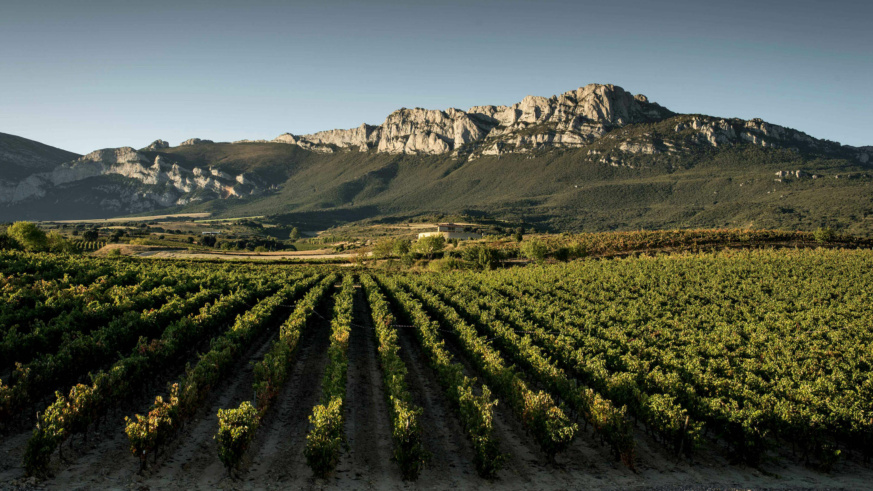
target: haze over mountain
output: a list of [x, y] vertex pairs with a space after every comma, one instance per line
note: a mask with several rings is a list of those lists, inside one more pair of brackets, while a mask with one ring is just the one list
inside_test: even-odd
[[824, 224], [859, 231], [869, 230], [872, 147], [849, 147], [759, 120], [725, 119], [711, 116], [679, 114], [614, 85], [592, 84], [551, 97], [529, 96], [512, 106], [477, 106], [464, 110], [398, 109], [381, 124], [302, 135], [284, 133], [271, 140], [215, 143], [200, 135], [172, 147], [161, 139], [138, 151], [129, 147], [99, 150], [80, 156], [10, 135], [0, 135], [0, 220], [104, 217], [155, 211], [212, 211], [221, 216], [271, 215], [280, 220], [312, 228], [365, 219], [398, 220], [425, 214], [454, 213], [529, 221], [554, 230], [592, 230], [641, 227], [738, 226], [810, 228]]

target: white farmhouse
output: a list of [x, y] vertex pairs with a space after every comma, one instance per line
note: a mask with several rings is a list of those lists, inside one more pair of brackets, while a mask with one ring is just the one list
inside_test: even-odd
[[446, 239], [457, 239], [461, 240], [481, 238], [481, 234], [465, 230], [464, 226], [451, 223], [445, 223], [441, 224], [437, 224], [437, 231], [425, 232], [417, 234], [419, 239], [426, 237], [441, 235]]

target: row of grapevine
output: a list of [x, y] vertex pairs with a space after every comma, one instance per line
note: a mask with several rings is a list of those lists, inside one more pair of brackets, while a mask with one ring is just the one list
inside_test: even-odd
[[549, 392], [532, 390], [523, 374], [507, 364], [501, 353], [491, 347], [486, 337], [479, 335], [475, 328], [461, 318], [455, 309], [447, 305], [431, 292], [420, 285], [400, 279], [404, 285], [410, 288], [432, 314], [437, 316], [449, 327], [463, 350], [482, 374], [509, 402], [511, 407], [540, 446], [544, 453], [551, 457], [567, 448], [575, 437], [578, 427], [555, 402]]
[[497, 403], [487, 386], [483, 386], [479, 395], [474, 394], [475, 380], [465, 376], [462, 366], [452, 358], [439, 334], [440, 327], [425, 311], [421, 303], [397, 285], [394, 279], [389, 277], [379, 277], [377, 282], [406, 319], [415, 326], [413, 330], [450, 403], [458, 413], [465, 432], [474, 449], [474, 463], [480, 477], [493, 478], [503, 466], [505, 458], [500, 452], [499, 445], [493, 429], [493, 408]]
[[72, 277], [75, 283], [88, 283], [90, 278], [112, 274], [117, 269], [117, 262], [104, 259], [100, 259], [74, 255], [73, 256], [39, 253], [0, 250], [0, 269], [7, 275], [28, 275], [34, 280], [59, 278], [68, 275]]
[[93, 423], [111, 408], [126, 400], [169, 366], [175, 366], [184, 360], [185, 355], [201, 342], [211, 336], [247, 306], [252, 299], [265, 295], [276, 289], [273, 285], [252, 283], [246, 288], [221, 297], [214, 303], [205, 305], [197, 315], [185, 317], [169, 325], [160, 337], [149, 341], [142, 338], [130, 355], [120, 360], [108, 369], [93, 375], [91, 385], [78, 384], [71, 389], [68, 396], [57, 392], [55, 402], [39, 415], [37, 425], [25, 451], [24, 464], [29, 475], [41, 475], [46, 472], [52, 455], [57, 448], [73, 434], [86, 432]]
[[215, 299], [220, 293], [216, 290], [202, 290], [185, 297], [175, 296], [158, 309], [126, 312], [92, 334], [76, 338], [65, 344], [55, 353], [47, 353], [26, 364], [17, 365], [8, 385], [0, 384], [0, 421], [9, 421], [13, 415], [20, 412], [30, 404], [60, 387], [70, 385], [88, 371], [99, 369], [116, 358], [118, 353], [130, 350], [140, 337], [150, 338], [160, 333], [164, 326], [176, 318], [186, 316], [198, 310], [207, 302]]
[[0, 332], [5, 337], [25, 335], [59, 315], [83, 310], [93, 302], [110, 302], [120, 287], [131, 286], [140, 283], [145, 273], [140, 271], [129, 269], [110, 276], [102, 276], [88, 279], [93, 281], [86, 284], [75, 283], [69, 276], [48, 280], [40, 279], [26, 286], [8, 282], [3, 301], [0, 305]]
[[335, 273], [327, 276], [308, 292], [296, 305], [291, 315], [280, 327], [279, 336], [273, 344], [269, 352], [254, 366], [254, 382], [253, 386], [257, 408], [249, 401], [243, 401], [238, 408], [220, 409], [217, 414], [219, 427], [214, 439], [217, 441], [219, 458], [229, 471], [237, 469], [249, 445], [253, 439], [265, 414], [272, 404], [287, 379], [300, 339], [310, 317], [327, 292], [338, 279]]
[[95, 251], [105, 246], [107, 242], [103, 241], [73, 241], [72, 243], [77, 250], [85, 252], [90, 251]]
[[253, 340], [267, 328], [282, 310], [284, 304], [317, 281], [318, 277], [314, 276], [285, 287], [275, 294], [261, 301], [251, 309], [240, 315], [230, 329], [210, 343], [210, 350], [200, 356], [198, 361], [193, 367], [189, 367], [180, 381], [170, 385], [168, 402], [157, 396], [154, 404], [145, 416], [138, 414], [133, 418], [125, 418], [127, 434], [131, 451], [145, 467], [148, 455], [156, 455], [163, 444], [171, 439], [182, 425], [195, 414], [217, 382], [223, 377]]
[[27, 363], [40, 354], [55, 351], [68, 339], [74, 336], [86, 335], [94, 329], [109, 323], [118, 316], [130, 311], [138, 311], [159, 307], [168, 298], [191, 289], [193, 285], [176, 281], [175, 284], [153, 288], [141, 284], [132, 286], [112, 289], [111, 297], [102, 302], [93, 302], [81, 309], [63, 313], [53, 318], [47, 323], [38, 323], [30, 333], [22, 334], [15, 331], [8, 333], [0, 343], [0, 366], [10, 366], [13, 361], [19, 363]]
[[503, 353], [518, 365], [524, 367], [529, 376], [568, 404], [590, 424], [611, 445], [615, 455], [628, 465], [633, 467], [634, 449], [633, 425], [627, 416], [625, 406], [620, 408], [589, 387], [579, 385], [577, 379], [570, 377], [554, 362], [555, 352], [543, 350], [532, 341], [532, 337], [540, 333], [540, 327], [517, 317], [507, 318], [506, 313], [510, 311], [503, 306], [499, 314], [495, 306], [500, 305], [501, 297], [492, 297], [476, 292], [465, 284], [453, 284], [451, 290], [438, 280], [424, 282], [439, 295], [442, 300], [471, 320], [484, 334], [492, 337]]
[[[554, 359], [579, 380], [594, 387], [614, 404], [629, 408], [632, 414], [666, 445], [677, 451], [691, 452], [700, 444], [702, 426], [699, 421], [690, 419], [690, 413], [670, 395], [658, 391], [650, 392], [643, 391], [634, 374], [619, 368], [618, 364], [608, 371], [604, 369], [598, 358], [580, 349], [576, 343], [581, 335], [579, 330], [566, 330], [565, 326], [540, 315], [545, 306], [542, 298], [523, 297], [528, 306], [522, 307], [518, 305], [507, 306], [501, 301], [505, 294], [491, 293], [481, 286], [475, 289], [478, 295], [504, 307], [503, 312], [530, 335], [533, 344], [548, 351]], [[538, 319], [540, 324], [529, 323], [525, 319]], [[565, 307], [572, 312], [572, 306]]]
[[328, 362], [322, 382], [322, 402], [314, 407], [309, 419], [311, 426], [306, 438], [306, 446], [304, 452], [307, 462], [317, 476], [325, 476], [335, 468], [338, 462], [341, 446], [345, 440], [344, 433], [344, 402], [346, 395], [346, 378], [348, 363], [347, 355], [353, 308], [354, 280], [353, 275], [344, 275], [342, 283], [342, 290], [336, 295], [331, 324], [331, 341], [328, 350]]
[[755, 464], [781, 438], [827, 467], [846, 446], [868, 453], [873, 437], [873, 412], [869, 406], [873, 387], [869, 367], [873, 366], [873, 332], [871, 328], [870, 255], [863, 251], [824, 251], [742, 252], [598, 262], [500, 272], [485, 280], [479, 276], [458, 279], [467, 285], [491, 284], [479, 293], [491, 289], [510, 300], [519, 317], [532, 319], [544, 329], [532, 339], [564, 362], [567, 368], [617, 403], [627, 403], [632, 412], [663, 437], [665, 443], [687, 449], [706, 432], [727, 440], [741, 458]]
[[398, 463], [404, 480], [416, 480], [425, 463], [426, 452], [422, 444], [421, 409], [411, 402], [411, 397], [406, 385], [407, 369], [399, 354], [398, 334], [393, 326], [395, 322], [388, 303], [371, 277], [363, 274], [360, 279], [365, 291], [379, 343], [378, 350], [381, 371], [390, 410], [392, 423], [392, 436], [394, 444], [394, 458]]

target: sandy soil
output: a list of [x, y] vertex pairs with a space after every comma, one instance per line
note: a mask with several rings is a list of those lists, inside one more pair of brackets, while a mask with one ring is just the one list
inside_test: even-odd
[[[346, 431], [348, 443], [336, 473], [326, 480], [313, 478], [303, 455], [308, 416], [320, 397], [320, 382], [328, 357], [330, 300], [321, 305], [303, 335], [289, 379], [263, 423], [238, 477], [229, 477], [218, 460], [213, 439], [216, 409], [234, 406], [251, 396], [251, 362], [264, 355], [275, 330], [255, 341], [232, 375], [217, 387], [199, 417], [185, 428], [174, 444], [146, 473], [138, 474], [138, 461], [128, 452], [122, 416], [145, 410], [154, 394], [137, 402], [137, 408], [119, 408], [99, 430], [90, 434], [87, 443], [77, 436], [52, 478], [44, 481], [24, 478], [19, 462], [30, 430], [18, 430], [0, 439], [0, 489], [412, 489], [672, 489], [872, 489], [873, 467], [850, 457], [839, 463], [829, 475], [803, 466], [785, 448], [758, 469], [730, 463], [723, 448], [710, 441], [691, 459], [678, 458], [653, 441], [640, 429], [636, 432], [637, 454], [634, 471], [613, 459], [609, 450], [591, 431], [581, 432], [573, 446], [549, 463], [506, 404], [499, 404], [495, 413], [495, 430], [508, 461], [494, 482], [479, 478], [472, 463], [472, 448], [409, 328], [400, 328], [401, 356], [409, 369], [408, 382], [415, 402], [423, 408], [424, 442], [432, 457], [416, 484], [402, 482], [391, 456], [390, 422], [378, 365], [377, 342], [362, 296], [358, 292], [350, 344]], [[475, 374], [469, 363], [461, 358], [468, 373]]]

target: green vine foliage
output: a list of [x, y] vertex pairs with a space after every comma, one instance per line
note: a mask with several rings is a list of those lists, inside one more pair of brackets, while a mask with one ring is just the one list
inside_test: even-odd
[[224, 409], [219, 409], [218, 414], [219, 429], [215, 437], [218, 444], [220, 461], [229, 469], [237, 469], [246, 450], [251, 442], [260, 423], [260, 416], [257, 409], [248, 401], [244, 401], [238, 408]]

